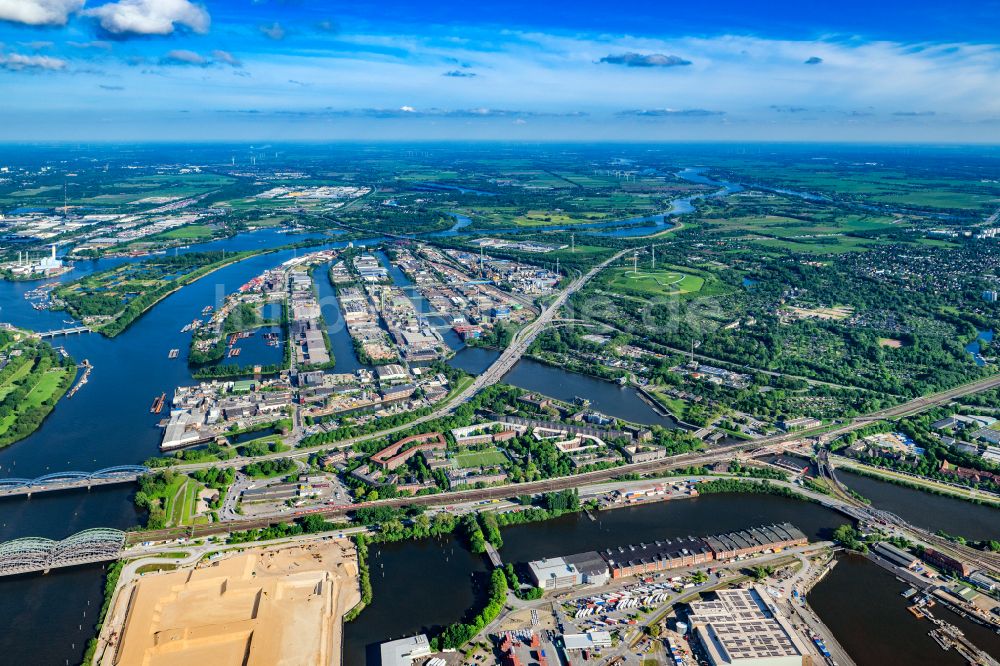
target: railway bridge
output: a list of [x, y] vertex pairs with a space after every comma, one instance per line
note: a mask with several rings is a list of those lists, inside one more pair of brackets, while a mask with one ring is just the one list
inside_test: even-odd
[[59, 541], [38, 537], [27, 537], [17, 539], [0, 544], [0, 576], [5, 576], [39, 572], [46, 573], [54, 568], [82, 565], [118, 560], [124, 549], [126, 532], [108, 528], [96, 528], [83, 531]]

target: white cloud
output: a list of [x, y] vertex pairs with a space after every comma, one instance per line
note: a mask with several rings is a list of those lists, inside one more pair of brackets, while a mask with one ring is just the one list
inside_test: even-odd
[[79, 10], [84, 6], [84, 0], [0, 0], [0, 21], [6, 21], [38, 26], [49, 25], [65, 25], [70, 14]]
[[[154, 91], [141, 77], [142, 69], [114, 61], [103, 64], [127, 90], [151, 110], [254, 108], [262, 114], [288, 109], [309, 112], [330, 109], [314, 118], [356, 120], [368, 118], [403, 119], [410, 123], [491, 118], [513, 130], [517, 118], [529, 120], [523, 131], [558, 125], [570, 113], [590, 114], [571, 124], [582, 132], [635, 128], [652, 138], [671, 136], [671, 127], [699, 138], [699, 130], [718, 138], [753, 136], [916, 138], [914, 128], [930, 128], [924, 137], [938, 139], [976, 131], [984, 141], [997, 126], [982, 124], [1000, 114], [1000, 45], [959, 43], [935, 44], [836, 38], [784, 40], [737, 35], [659, 39], [626, 36], [534, 33], [461, 28], [465, 41], [452, 39], [452, 29], [430, 27], [425, 35], [342, 32], [334, 42], [313, 43], [287, 38], [282, 49], [239, 49], [247, 69], [232, 68], [229, 58], [211, 51], [214, 46], [193, 47], [209, 66], [169, 69]], [[668, 69], [595, 63], [611, 54], [678, 54], [692, 64]], [[59, 87], [64, 77], [10, 77], [24, 88]], [[466, 65], [481, 77], [459, 81], [441, 75]], [[255, 23], [247, 28], [258, 43], [264, 40]], [[45, 95], [23, 95], [45, 108]], [[823, 60], [819, 66], [803, 65], [810, 57]], [[517, 109], [506, 114], [487, 110]], [[253, 79], [236, 76], [251, 71]]]
[[54, 71], [65, 69], [67, 64], [65, 60], [58, 58], [48, 56], [32, 55], [26, 55], [15, 53], [8, 54], [0, 54], [0, 68], [15, 71], [39, 71], [43, 70]]
[[286, 35], [286, 31], [280, 23], [275, 22], [272, 24], [259, 26], [260, 32], [270, 39], [277, 41], [282, 40]]
[[184, 26], [197, 33], [204, 33], [208, 31], [210, 23], [210, 15], [202, 6], [194, 4], [187, 0], [121, 0], [80, 12], [98, 19], [102, 28], [110, 33], [118, 35], [165, 35], [172, 34], [178, 25]]
[[167, 64], [206, 65], [208, 62], [206, 58], [195, 52], [188, 50], [178, 49], [169, 51], [163, 58], [163, 62]]
[[229, 65], [233, 67], [241, 67], [242, 65], [241, 61], [229, 52], [222, 50], [212, 50], [212, 56], [215, 61], [220, 63]]

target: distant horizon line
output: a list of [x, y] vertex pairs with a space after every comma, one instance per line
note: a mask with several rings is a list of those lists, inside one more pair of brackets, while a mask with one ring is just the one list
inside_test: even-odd
[[247, 146], [258, 142], [264, 144], [260, 148], [273, 146], [320, 145], [333, 143], [348, 144], [374, 144], [387, 145], [410, 144], [464, 145], [475, 144], [540, 145], [627, 145], [631, 146], [654, 145], [815, 145], [838, 146], [935, 147], [1000, 147], [1000, 139], [979, 141], [942, 141], [888, 140], [882, 141], [843, 139], [812, 140], [796, 139], [703, 139], [696, 140], [664, 139], [637, 140], [633, 139], [441, 139], [368, 139], [358, 138], [314, 139], [262, 139], [223, 139], [219, 140], [187, 139], [0, 139], [0, 147], [43, 145], [50, 146], [73, 145], [165, 145]]

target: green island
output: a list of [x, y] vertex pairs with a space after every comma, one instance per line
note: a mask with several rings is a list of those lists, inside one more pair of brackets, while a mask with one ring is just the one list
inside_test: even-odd
[[61, 308], [108, 337], [114, 337], [122, 332], [150, 308], [171, 293], [220, 268], [258, 254], [273, 250], [257, 250], [231, 253], [220, 252], [193, 252], [172, 256], [160, 256], [133, 263], [129, 263], [71, 282], [56, 289], [53, 296], [54, 307]]

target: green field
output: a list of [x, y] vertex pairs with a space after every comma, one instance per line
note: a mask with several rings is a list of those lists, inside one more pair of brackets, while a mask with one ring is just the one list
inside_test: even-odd
[[738, 159], [730, 166], [737, 178], [800, 191], [825, 194], [851, 199], [928, 209], [987, 210], [996, 206], [1000, 192], [996, 182], [989, 179], [969, 178], [959, 170], [937, 171], [926, 171], [919, 168], [908, 169], [871, 165], [860, 166], [840, 163], [800, 161], [777, 164], [766, 160]]
[[172, 239], [190, 240], [211, 238], [212, 234], [212, 230], [207, 226], [203, 225], [188, 225], [179, 228], [168, 230], [152, 238], [157, 239]]
[[17, 386], [31, 371], [32, 367], [32, 363], [25, 363], [16, 368], [15, 372], [0, 385], [0, 400], [4, 399], [8, 394], [15, 390]]
[[0, 447], [6, 446], [27, 436], [36, 430], [68, 388], [76, 371], [76, 367], [62, 365], [52, 348], [43, 342], [38, 345], [22, 347], [22, 355], [13, 359], [0, 379], [0, 404], [4, 404], [5, 414], [0, 419]]
[[65, 377], [67, 373], [66, 368], [56, 368], [46, 372], [35, 386], [28, 394], [25, 400], [26, 407], [38, 407], [54, 394]]
[[198, 494], [205, 486], [183, 475], [178, 475], [167, 488], [164, 494], [164, 508], [169, 525], [183, 525], [201, 522], [206, 522], [204, 518], [195, 518]]
[[609, 285], [615, 292], [626, 293], [646, 297], [665, 296], [698, 292], [703, 288], [705, 280], [701, 277], [672, 270], [651, 270], [640, 268], [637, 273], [630, 268], [619, 268], [611, 271], [612, 276]]
[[456, 458], [459, 468], [473, 468], [497, 466], [506, 464], [509, 461], [505, 455], [495, 448], [482, 451], [468, 452], [457, 453]]

